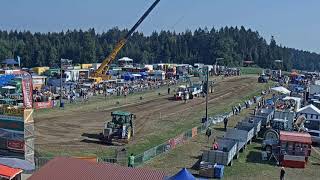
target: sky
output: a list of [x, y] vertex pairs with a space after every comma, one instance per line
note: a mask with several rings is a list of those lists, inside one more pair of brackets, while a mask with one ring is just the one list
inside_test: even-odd
[[[320, 0], [161, 0], [157, 7], [151, 13], [137, 30], [148, 35], [154, 31], [169, 30], [174, 30], [177, 32], [181, 32], [187, 29], [194, 30], [200, 27], [210, 29], [214, 26], [216, 29], [226, 26], [243, 26], [259, 32], [268, 42], [273, 35], [279, 44], [289, 47], [320, 53], [320, 25], [319, 21], [320, 13], [319, 9], [320, 5]], [[116, 26], [120, 28], [131, 28], [144, 12], [155, 0], [1, 0], [0, 11], [0, 30], [29, 30], [33, 32], [55, 32], [70, 29], [83, 29], [94, 28], [98, 32], [102, 32]]]

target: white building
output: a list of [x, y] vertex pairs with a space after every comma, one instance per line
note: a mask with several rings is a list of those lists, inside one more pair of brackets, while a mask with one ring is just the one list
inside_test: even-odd
[[320, 130], [320, 110], [318, 108], [311, 104], [311, 105], [306, 106], [302, 108], [297, 111], [297, 116], [304, 115], [306, 117], [307, 121], [305, 124], [305, 127], [312, 130]]

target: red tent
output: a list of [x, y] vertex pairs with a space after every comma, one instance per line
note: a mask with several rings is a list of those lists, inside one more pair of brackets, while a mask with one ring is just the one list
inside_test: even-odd
[[13, 168], [6, 166], [0, 164], [0, 177], [3, 178], [11, 180], [12, 179], [18, 175], [18, 174], [22, 173], [22, 170], [21, 169]]

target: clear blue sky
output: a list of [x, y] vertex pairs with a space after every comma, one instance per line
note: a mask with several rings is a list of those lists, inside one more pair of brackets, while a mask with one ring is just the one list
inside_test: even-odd
[[[319, 9], [320, 5], [320, 0], [162, 0], [159, 4], [138, 30], [149, 34], [153, 31], [168, 30], [175, 30], [179, 32], [189, 29], [194, 30], [195, 28], [208, 26], [206, 27], [210, 28], [214, 25], [217, 29], [223, 26], [243, 26], [256, 30], [269, 41], [271, 36], [274, 35], [278, 43], [286, 46], [320, 53], [320, 13]], [[20, 30], [29, 30], [33, 32], [38, 32], [59, 31], [69, 29], [86, 29], [93, 27], [99, 32], [105, 31], [110, 28], [117, 26], [121, 28], [130, 28], [154, 0], [1, 0], [0, 13], [0, 29], [5, 30], [15, 29]]]

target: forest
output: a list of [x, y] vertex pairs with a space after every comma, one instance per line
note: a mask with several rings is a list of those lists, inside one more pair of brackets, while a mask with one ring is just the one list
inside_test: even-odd
[[[242, 66], [244, 61], [253, 61], [255, 66], [266, 68], [272, 68], [281, 67], [286, 70], [296, 69], [313, 71], [320, 68], [320, 54], [294, 49], [277, 44], [276, 39], [272, 37], [266, 41], [258, 32], [242, 27], [225, 27], [220, 29], [216, 29], [200, 28], [194, 31], [187, 30], [179, 33], [172, 31], [165, 31], [155, 32], [147, 36], [140, 32], [135, 32], [130, 38], [128, 42], [118, 55], [118, 57], [128, 56], [133, 59], [135, 63], [145, 64], [154, 63], [181, 63], [192, 64], [196, 63], [215, 64], [217, 58], [224, 58], [216, 63], [221, 65], [234, 66]], [[0, 60], [8, 58], [13, 58], [20, 57], [22, 66], [26, 67], [45, 66], [53, 67], [58, 65], [61, 58], [71, 59], [75, 63], [89, 63], [100, 62], [111, 52], [113, 47], [121, 37], [123, 37], [128, 30], [122, 30], [114, 28], [102, 33], [97, 33], [93, 28], [86, 31], [80, 30], [70, 30], [63, 32], [33, 33], [29, 31], [12, 31], [0, 30]], [[275, 60], [282, 60], [282, 63], [275, 63]]]

